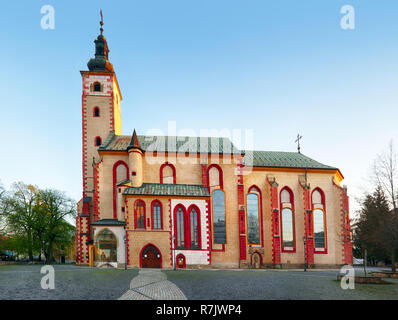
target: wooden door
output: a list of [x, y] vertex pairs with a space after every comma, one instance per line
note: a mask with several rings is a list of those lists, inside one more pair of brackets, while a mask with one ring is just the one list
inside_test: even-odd
[[161, 266], [161, 259], [160, 254], [157, 249], [153, 246], [152, 247], [151, 245], [146, 247], [143, 251], [141, 259], [142, 259], [142, 268], [160, 268]]

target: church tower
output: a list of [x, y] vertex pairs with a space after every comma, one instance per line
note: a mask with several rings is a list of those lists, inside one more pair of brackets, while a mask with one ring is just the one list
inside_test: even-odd
[[109, 61], [109, 49], [106, 38], [103, 34], [103, 20], [101, 11], [100, 34], [95, 41], [95, 57], [89, 60], [87, 64], [89, 71], [81, 71], [82, 81], [82, 162], [83, 194], [82, 200], [78, 204], [78, 215], [76, 219], [76, 262], [80, 264], [87, 264], [89, 256], [89, 245], [92, 237], [90, 225], [93, 221], [94, 183], [94, 164], [100, 161], [97, 149], [104, 142], [110, 131], [114, 131], [116, 135], [121, 135], [121, 108], [120, 104], [122, 99], [115, 72], [112, 65]]
[[114, 131], [116, 135], [121, 135], [121, 110], [120, 103], [122, 98], [113, 66], [109, 61], [109, 50], [106, 38], [103, 35], [103, 22], [101, 18], [101, 23], [100, 34], [95, 41], [95, 57], [91, 59], [87, 64], [89, 71], [81, 71], [83, 87], [82, 98], [82, 134], [83, 156], [83, 197], [88, 196], [92, 196], [93, 188], [93, 161], [98, 162], [99, 160], [97, 150], [108, 135], [110, 131]]

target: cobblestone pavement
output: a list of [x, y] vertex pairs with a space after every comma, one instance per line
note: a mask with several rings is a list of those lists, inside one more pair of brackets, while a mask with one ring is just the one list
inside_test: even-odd
[[133, 278], [130, 284], [130, 290], [129, 290], [118, 299], [120, 300], [186, 300], [186, 298], [182, 291], [174, 284], [167, 280], [167, 275], [158, 269], [140, 269], [138, 276]]
[[[71, 265], [55, 265], [55, 290], [43, 290], [40, 285], [43, 276], [40, 272], [41, 265], [11, 265], [9, 266], [0, 266], [0, 300], [12, 299], [21, 300], [39, 299], [52, 300], [60, 299], [73, 300], [162, 299], [235, 300], [239, 299], [246, 300], [258, 299], [267, 300], [288, 299], [299, 300], [316, 299], [337, 299], [341, 300], [358, 299], [398, 299], [398, 279], [387, 279], [389, 284], [375, 285], [356, 284], [354, 290], [342, 290], [337, 279], [338, 270], [311, 270], [307, 272], [299, 270], [175, 270], [131, 269], [127, 270], [90, 268]], [[361, 268], [355, 268], [358, 275], [363, 272]], [[367, 271], [375, 271], [374, 267]]]
[[[301, 270], [211, 270], [187, 270], [165, 271], [169, 280], [177, 285], [189, 300], [262, 300], [363, 300], [367, 299], [394, 300], [398, 299], [398, 279], [385, 279], [389, 284], [356, 284], [354, 290], [343, 290], [337, 280], [338, 270], [313, 270], [305, 272]], [[360, 268], [355, 270], [358, 276], [361, 272]]]
[[109, 268], [102, 269], [71, 265], [54, 265], [55, 273], [55, 289], [45, 290], [41, 288], [41, 280], [44, 275], [40, 273], [41, 265], [7, 265], [5, 266], [0, 266], [0, 300], [72, 300], [113, 300], [117, 299], [125, 292], [129, 289], [129, 284], [132, 278], [138, 274], [138, 270], [124, 270]]

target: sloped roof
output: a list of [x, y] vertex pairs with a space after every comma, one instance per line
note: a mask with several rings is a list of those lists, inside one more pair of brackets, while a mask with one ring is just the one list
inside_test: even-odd
[[246, 151], [245, 153], [244, 162], [243, 160], [245, 166], [270, 167], [280, 167], [297, 168], [320, 169], [324, 169], [337, 170], [337, 168], [322, 164], [300, 153], [296, 152], [290, 152], [268, 151]]
[[[245, 154], [243, 162], [245, 166], [264, 167], [297, 168], [338, 170], [338, 168], [323, 164], [300, 153], [296, 152], [266, 151], [260, 151], [238, 150], [228, 138], [201, 137], [173, 136], [142, 136], [137, 136], [142, 151], [173, 152], [209, 153], [214, 154]], [[100, 151], [127, 151], [132, 140], [132, 136], [122, 136], [116, 135], [112, 130], [103, 143], [98, 149]]]
[[141, 187], [129, 187], [124, 190], [123, 195], [143, 195], [170, 196], [193, 197], [209, 197], [210, 195], [207, 187], [204, 187], [200, 185], [173, 184], [143, 183]]
[[[220, 137], [199, 137], [177, 136], [148, 136], [138, 135], [137, 137], [142, 150], [146, 151], [169, 152], [178, 152], [205, 153], [228, 154], [239, 154], [242, 152], [236, 148], [230, 140], [231, 139]], [[100, 151], [126, 151], [128, 148], [132, 139], [132, 136], [118, 136], [114, 134], [114, 131], [111, 131], [107, 138], [98, 149]]]

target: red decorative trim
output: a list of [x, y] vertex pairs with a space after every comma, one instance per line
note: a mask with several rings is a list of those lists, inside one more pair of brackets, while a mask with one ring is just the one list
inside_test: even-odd
[[164, 162], [160, 167], [160, 183], [163, 184], [163, 169], [167, 166], [171, 167], [171, 168], [173, 172], [173, 184], [176, 184], [176, 170], [175, 166], [171, 163], [169, 162]]
[[162, 254], [158, 247], [151, 243], [149, 243], [143, 247], [140, 252], [140, 268], [142, 268], [142, 254], [145, 248], [150, 247], [148, 246], [152, 246], [159, 252], [160, 258], [160, 268], [164, 267], [162, 265]]
[[159, 204], [160, 208], [160, 230], [163, 230], [163, 208], [162, 203], [158, 200], [153, 200], [151, 204], [151, 229], [154, 229], [154, 212], [153, 208], [155, 204]]
[[207, 185], [210, 187], [209, 171], [214, 167], [218, 169], [219, 175], [219, 180], [220, 186], [219, 184], [220, 189], [223, 189], [223, 172], [221, 167], [217, 164], [211, 164], [209, 167], [208, 165], [206, 177], [207, 179]]
[[206, 200], [206, 207], [207, 225], [207, 247], [206, 245], [208, 252], [208, 262], [210, 266], [211, 264], [211, 258], [212, 240], [211, 225], [211, 221], [210, 204], [210, 200]]
[[304, 214], [304, 231], [306, 238], [306, 252], [305, 252], [307, 264], [314, 264], [314, 249], [313, 228], [311, 204], [311, 197], [309, 189], [309, 186], [299, 183], [303, 191]]
[[[293, 192], [289, 187], [285, 186], [286, 187], [282, 188], [279, 194], [280, 212], [280, 224], [281, 232], [280, 236], [281, 240], [281, 251], [284, 253], [295, 253], [296, 251], [296, 240], [295, 213], [294, 195]], [[293, 250], [286, 250], [284, 246], [283, 245], [283, 225], [282, 212], [283, 208], [282, 199], [281, 195], [284, 190], [288, 191], [290, 195], [290, 201], [292, 213], [293, 223]]]
[[171, 203], [171, 199], [169, 199], [168, 209], [169, 223], [170, 244], [170, 265], [172, 266], [174, 265], [173, 256], [174, 252], [172, 251], [175, 250], [173, 246], [173, 233], [172, 218]]
[[323, 207], [324, 219], [324, 230], [325, 246], [324, 250], [320, 251], [315, 250], [315, 242], [314, 244], [314, 248], [313, 250], [314, 254], [327, 254], [328, 252], [327, 230], [326, 210], [325, 195], [322, 189], [318, 187], [311, 192], [311, 199], [312, 219], [312, 226], [311, 224], [312, 231], [314, 231], [313, 226], [314, 221], [313, 217], [314, 205], [312, 199], [313, 192], [318, 190], [321, 195], [321, 199]]
[[[134, 204], [134, 228], [137, 229], [146, 229], [146, 205], [144, 201], [140, 199], [137, 199]], [[144, 219], [143, 217], [144, 223], [144, 228], [138, 228], [137, 225], [137, 205], [141, 203], [142, 205], [143, 203], [144, 213]]]
[[202, 172], [202, 186], [204, 187], [208, 187], [207, 172], [207, 166], [206, 164], [202, 164], [201, 166]]
[[93, 205], [93, 210], [94, 214], [93, 218], [94, 222], [100, 219], [100, 207], [99, 205], [100, 201], [99, 182], [99, 167], [103, 160], [101, 158], [101, 161], [94, 166], [94, 175], [93, 173], [94, 179], [94, 186]]
[[129, 170], [128, 166], [124, 161], [120, 160], [113, 165], [113, 186], [112, 190], [113, 194], [113, 218], [116, 219], [117, 219], [116, 197], [117, 170], [117, 168], [120, 164], [121, 165], [125, 166], [126, 170], [126, 179], [129, 179]]
[[264, 246], [264, 237], [263, 218], [263, 200], [262, 193], [260, 189], [257, 185], [252, 185], [248, 190], [248, 194], [252, 192], [252, 190], [255, 190], [259, 195], [260, 219], [260, 244], [263, 248]]
[[239, 253], [240, 261], [245, 261], [247, 258], [247, 240], [246, 233], [245, 208], [244, 210], [245, 203], [244, 196], [243, 173], [243, 164], [242, 159], [239, 159], [237, 166], [238, 172], [238, 183], [237, 187], [238, 197], [238, 214], [239, 236]]

